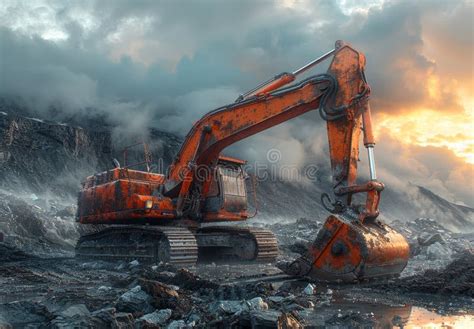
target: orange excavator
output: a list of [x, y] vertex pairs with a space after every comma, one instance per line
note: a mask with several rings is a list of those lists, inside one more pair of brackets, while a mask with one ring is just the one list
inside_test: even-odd
[[[196, 122], [186, 137], [174, 161], [165, 175], [123, 167], [116, 160], [114, 169], [87, 177], [78, 199], [78, 222], [92, 225], [95, 229], [81, 237], [76, 247], [77, 256], [110, 259], [136, 259], [149, 262], [166, 262], [181, 265], [193, 265], [200, 256], [215, 255], [249, 261], [274, 261], [278, 255], [277, 240], [271, 231], [239, 225], [209, 225], [213, 223], [245, 221], [249, 218], [244, 169], [245, 161], [220, 155], [222, 150], [231, 144], [316, 109], [327, 125], [333, 181], [334, 201], [326, 194], [321, 195], [321, 203], [332, 213], [305, 254], [287, 266], [285, 270], [292, 275], [346, 281], [397, 275], [406, 267], [410, 249], [404, 237], [378, 219], [378, 206], [384, 185], [377, 180], [374, 161], [374, 140], [369, 102], [370, 89], [364, 74], [365, 56], [344, 42], [337, 41], [334, 49], [293, 72], [280, 74], [242, 95], [234, 103], [211, 111]], [[369, 156], [370, 180], [360, 186], [356, 183], [360, 132]], [[315, 75], [289, 86], [299, 75], [328, 58], [332, 59], [326, 74]], [[366, 192], [366, 201], [364, 205], [352, 204], [353, 195]]]

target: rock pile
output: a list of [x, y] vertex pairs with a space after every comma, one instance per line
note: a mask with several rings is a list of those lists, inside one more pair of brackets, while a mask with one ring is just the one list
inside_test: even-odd
[[[0, 302], [0, 324], [4, 327], [24, 327], [32, 324], [55, 328], [85, 327], [112, 328], [244, 328], [303, 328], [298, 312], [305, 309], [312, 309], [318, 304], [323, 305], [327, 300], [325, 293], [317, 294], [314, 285], [300, 286], [287, 284], [277, 288], [270, 283], [259, 282], [218, 284], [201, 278], [186, 269], [177, 270], [168, 266], [142, 266], [138, 261], [120, 265], [104, 262], [75, 264], [76, 271], [84, 271], [81, 279], [85, 280], [92, 273], [97, 276], [97, 281], [88, 284], [102, 284], [95, 288], [79, 288], [64, 286], [64, 278], [58, 278], [62, 285], [53, 287], [49, 279], [57, 277], [61, 269], [54, 273], [32, 273], [40, 268], [37, 264], [24, 280], [30, 285], [35, 282], [39, 290], [44, 285], [47, 298], [36, 301]], [[7, 266], [0, 266], [0, 280], [21, 276], [23, 272], [12, 272], [18, 268], [14, 262]], [[55, 290], [52, 299], [48, 298], [50, 288]], [[80, 287], [82, 283], [72, 280]], [[16, 285], [22, 285], [21, 279]], [[120, 273], [115, 272], [121, 267]]]
[[382, 286], [392, 290], [397, 288], [405, 292], [418, 292], [435, 294], [456, 295], [461, 295], [474, 298], [474, 253], [466, 251], [450, 263], [445, 268], [439, 269], [430, 269], [412, 276], [407, 277], [395, 280], [392, 282], [383, 284]]
[[79, 229], [74, 219], [75, 213], [75, 206], [71, 206], [69, 202], [61, 203], [57, 198], [39, 197], [34, 194], [16, 194], [0, 191], [0, 231], [2, 234], [3, 242], [14, 248], [19, 249], [26, 253], [48, 257], [57, 256], [71, 255], [76, 241], [79, 236]]

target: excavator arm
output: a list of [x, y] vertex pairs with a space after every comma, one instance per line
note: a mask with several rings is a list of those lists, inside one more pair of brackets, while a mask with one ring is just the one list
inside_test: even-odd
[[[328, 136], [336, 199], [332, 211], [341, 210], [351, 205], [351, 197], [353, 193], [381, 190], [384, 186], [373, 179], [372, 183], [361, 186], [354, 185], [357, 175], [358, 147], [361, 123], [364, 122], [365, 140], [369, 141], [366, 145], [374, 146], [371, 132], [370, 111], [368, 100], [370, 89], [364, 77], [365, 56], [342, 42], [337, 42], [335, 49], [329, 52], [295, 72], [281, 74], [251, 91], [239, 97], [236, 103], [220, 108], [208, 113], [196, 123], [188, 134], [174, 162], [170, 168], [165, 186], [166, 195], [177, 198], [177, 210], [179, 211], [193, 184], [203, 184], [204, 195], [209, 182], [196, 180], [196, 168], [213, 168], [217, 162], [221, 151], [226, 147], [238, 141], [313, 110], [319, 110], [321, 117], [327, 121]], [[313, 76], [295, 85], [274, 91], [295, 80], [296, 76], [327, 58], [334, 55], [327, 74]], [[378, 196], [369, 199], [367, 215], [376, 217], [378, 200]]]

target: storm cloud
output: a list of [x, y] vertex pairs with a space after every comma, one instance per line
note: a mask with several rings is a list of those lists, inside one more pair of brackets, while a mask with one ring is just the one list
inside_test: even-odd
[[[18, 101], [38, 116], [62, 120], [79, 113], [84, 116], [102, 115], [122, 133], [142, 133], [147, 126], [184, 135], [198, 118], [208, 111], [233, 101], [239, 94], [279, 72], [293, 70], [332, 48], [336, 39], [346, 40], [365, 53], [368, 61], [367, 75], [372, 87], [372, 105], [375, 113], [401, 114], [427, 104], [442, 115], [464, 110], [458, 91], [472, 95], [473, 25], [472, 21], [473, 5], [467, 1], [425, 1], [414, 3], [410, 1], [320, 1], [95, 1], [73, 2], [51, 1], [4, 1], [0, 9], [0, 96]], [[409, 180], [431, 182], [436, 191], [454, 200], [472, 204], [474, 193], [472, 189], [459, 187], [460, 181], [472, 181], [472, 166], [464, 164], [449, 151], [432, 148], [411, 147], [382, 136], [381, 148], [392, 151], [393, 162], [381, 161], [382, 171], [387, 177], [407, 176]], [[234, 147], [236, 153], [259, 160], [269, 147], [280, 147], [285, 161], [295, 161], [301, 166], [310, 161], [326, 157], [325, 129], [314, 112], [292, 121], [243, 143], [244, 147]], [[433, 169], [428, 163], [433, 155], [448, 159], [442, 167]], [[403, 171], [408, 165], [411, 173]], [[430, 85], [426, 81], [438, 81]]]

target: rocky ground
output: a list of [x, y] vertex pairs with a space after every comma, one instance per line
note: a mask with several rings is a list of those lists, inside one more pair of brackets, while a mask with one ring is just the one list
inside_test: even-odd
[[[438, 322], [445, 322], [452, 316], [473, 322], [474, 274], [474, 257], [471, 252], [474, 241], [474, 233], [453, 233], [432, 218], [419, 218], [413, 221], [392, 223], [408, 238], [413, 256], [400, 279], [352, 285], [329, 285], [325, 283], [289, 278], [281, 273], [275, 264], [223, 264], [203, 263], [187, 270], [162, 265], [154, 266], [141, 264], [135, 261], [130, 263], [108, 263], [74, 258], [73, 246], [82, 229], [74, 221], [75, 208], [68, 199], [49, 199], [32, 193], [21, 195], [0, 191], [0, 232], [0, 258], [0, 328], [88, 328], [193, 328], [239, 328], [286, 328], [390, 327], [410, 325], [420, 312], [428, 312], [429, 319], [442, 315]], [[271, 229], [277, 236], [281, 252], [280, 261], [287, 261], [299, 256], [306, 248], [322, 225], [322, 219], [301, 218], [293, 222], [266, 223], [262, 221], [255, 224]]]
[[[472, 235], [453, 234], [429, 219], [419, 219], [401, 226], [412, 245], [413, 255], [405, 275], [397, 280], [346, 285], [337, 285], [285, 277], [273, 264], [224, 264], [204, 263], [189, 269], [179, 269], [164, 265], [144, 265], [136, 261], [115, 263], [77, 259], [68, 256], [49, 258], [34, 256], [4, 243], [0, 243], [0, 285], [2, 289], [0, 296], [0, 322], [3, 327], [54, 328], [209, 328], [278, 328], [404, 327], [420, 309], [430, 309], [442, 314], [466, 317], [473, 321], [474, 275], [474, 256], [471, 251]], [[322, 223], [306, 219], [301, 219], [292, 224], [276, 224], [269, 226], [277, 234], [282, 251], [282, 259], [292, 259], [310, 240]]]

